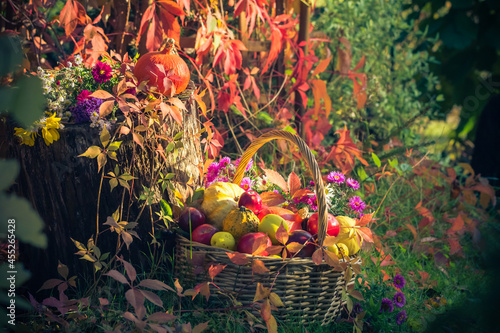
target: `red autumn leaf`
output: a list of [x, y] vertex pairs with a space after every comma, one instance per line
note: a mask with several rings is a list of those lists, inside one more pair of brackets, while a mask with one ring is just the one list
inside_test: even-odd
[[354, 165], [354, 157], [356, 157], [363, 165], [368, 166], [369, 164], [362, 157], [362, 152], [354, 143], [350, 136], [350, 131], [345, 128], [335, 132], [340, 135], [338, 142], [334, 145], [333, 145], [331, 150], [326, 159], [327, 161], [331, 160], [341, 171], [345, 173], [349, 173], [353, 169]]
[[283, 224], [283, 221], [280, 226], [278, 228], [275, 235], [277, 241], [282, 244], [284, 245], [287, 243], [288, 239], [288, 233]]
[[162, 23], [162, 27], [164, 32], [169, 38], [173, 38], [178, 44], [180, 40], [180, 34], [181, 30], [180, 25], [177, 19], [178, 16], [184, 16], [185, 14], [183, 10], [178, 6], [176, 2], [169, 0], [157, 0], [157, 5], [158, 3], [160, 9], [159, 14]]
[[269, 182], [276, 185], [282, 189], [285, 193], [288, 193], [287, 183], [283, 177], [277, 172], [273, 170], [268, 169], [264, 169], [264, 171], [267, 177]]
[[365, 56], [364, 54], [358, 63], [353, 70], [353, 72], [355, 72], [362, 68], [364, 66], [365, 62]]
[[422, 206], [422, 201], [420, 201], [415, 208], [419, 213], [421, 215], [429, 219], [430, 223], [433, 223], [435, 220], [434, 216], [433, 216], [431, 211], [427, 208]]
[[261, 73], [265, 73], [268, 69], [271, 63], [276, 60], [282, 48], [282, 42], [283, 36], [281, 30], [275, 27], [272, 28], [271, 39], [271, 48], [268, 54], [268, 58], [267, 58]]
[[454, 238], [448, 238], [447, 240], [450, 247], [450, 255], [461, 254], [462, 250], [462, 246], [460, 244], [458, 239]]
[[337, 65], [337, 69], [342, 75], [346, 75], [348, 74], [351, 67], [351, 54], [345, 50], [339, 47], [337, 49], [338, 56]]
[[269, 207], [272, 207], [277, 206], [287, 201], [286, 200], [280, 193], [276, 193], [271, 191], [267, 192], [264, 192], [260, 194], [262, 201], [263, 204]]
[[308, 189], [307, 189], [303, 188], [305, 189], [300, 189], [295, 192], [292, 197], [292, 199], [298, 198], [299, 199], [304, 198], [302, 197], [307, 197], [314, 194], [314, 192]]
[[209, 322], [209, 321], [206, 322], [198, 324], [192, 329], [192, 333], [200, 333], [204, 331], [208, 328]]
[[230, 253], [226, 252], [226, 254], [233, 263], [237, 265], [245, 265], [249, 263], [250, 261], [248, 257], [244, 254], [238, 252]]
[[252, 263], [252, 272], [255, 274], [263, 274], [267, 272], [269, 272], [269, 270], [261, 260], [255, 259]]
[[73, 0], [68, 0], [65, 5], [61, 11], [59, 16], [60, 26], [64, 27], [66, 36], [69, 36], [74, 31], [78, 24], [84, 25], [87, 21], [87, 17], [86, 12], [82, 4], [77, 1]]
[[348, 292], [350, 296], [351, 296], [361, 301], [364, 301], [363, 295], [357, 290], [352, 290]]
[[209, 275], [213, 282], [213, 279], [228, 265], [222, 265], [219, 264], [215, 265], [211, 265], [209, 269]]

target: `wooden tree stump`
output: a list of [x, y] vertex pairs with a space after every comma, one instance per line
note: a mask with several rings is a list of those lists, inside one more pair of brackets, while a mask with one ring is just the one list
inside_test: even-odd
[[[45, 251], [25, 244], [20, 245], [20, 259], [33, 274], [33, 278], [28, 282], [28, 289], [37, 290], [46, 279], [58, 277], [56, 267], [59, 260], [70, 268], [70, 276], [84, 271], [91, 274], [91, 265], [74, 254], [77, 250], [71, 239], [72, 238], [86, 245], [89, 238], [96, 234], [97, 204], [101, 174], [97, 172], [97, 161], [83, 157], [77, 157], [93, 145], [100, 146], [98, 130], [86, 124], [70, 124], [60, 131], [61, 138], [50, 146], [46, 146], [42, 138], [38, 137], [33, 147], [20, 145], [15, 137], [12, 124], [7, 124], [4, 134], [7, 144], [0, 151], [2, 157], [18, 159], [21, 167], [20, 175], [11, 190], [28, 199], [45, 222], [45, 232], [48, 238], [48, 246]], [[185, 190], [184, 186], [190, 179], [194, 188], [200, 187], [202, 179], [201, 168], [203, 159], [199, 137], [200, 125], [195, 101], [189, 98], [185, 103], [187, 111], [183, 112], [183, 127], [173, 122], [168, 130], [173, 134], [183, 131], [181, 141], [185, 147], [179, 151], [178, 159], [168, 156], [162, 169], [163, 161], [153, 152], [136, 147], [134, 156], [130, 137], [119, 138], [124, 141], [118, 153], [119, 165], [123, 166], [132, 161], [135, 163], [134, 176], [138, 178], [134, 184], [133, 196], [140, 192], [143, 186], [153, 186], [150, 181], [158, 171], [175, 174], [173, 181], [178, 182], [176, 186], [180, 192]], [[101, 194], [99, 213], [100, 231], [107, 229], [103, 224], [119, 206], [122, 199], [121, 187], [110, 192], [109, 180], [104, 179]], [[149, 209], [145, 209], [139, 221], [138, 232], [141, 240], [135, 239], [130, 248], [130, 260], [140, 260], [140, 251], [148, 251], [148, 243], [151, 239], [151, 221]], [[103, 253], [108, 251], [114, 254], [117, 237], [116, 233], [106, 232], [99, 236], [98, 245]], [[129, 209], [129, 222], [135, 221], [141, 208], [135, 202]], [[114, 165], [106, 165], [106, 173], [114, 169]], [[167, 200], [173, 203], [172, 192]], [[128, 193], [125, 197], [125, 203], [129, 200]], [[29, 221], [17, 221], [17, 223], [25, 223]]]

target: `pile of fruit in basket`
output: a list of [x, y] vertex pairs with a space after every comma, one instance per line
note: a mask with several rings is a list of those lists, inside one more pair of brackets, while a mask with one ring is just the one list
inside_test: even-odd
[[[318, 232], [318, 212], [309, 213], [309, 209], [315, 210], [314, 204], [315, 196], [313, 190], [301, 189], [294, 198], [289, 197], [291, 204], [286, 202], [279, 206], [267, 206], [258, 192], [251, 189], [248, 182], [240, 185], [230, 183], [226, 178], [221, 181], [213, 177], [205, 190], [202, 203], [196, 207], [186, 207], [179, 217], [178, 225], [191, 241], [211, 246], [249, 254], [255, 254], [255, 244], [280, 245], [276, 235], [281, 225], [288, 233], [288, 240], [286, 245], [294, 242], [303, 246], [292, 246], [291, 249], [298, 249], [295, 253], [289, 248], [280, 255], [288, 257], [311, 257], [317, 248], [316, 240]], [[327, 250], [335, 252], [340, 259], [355, 254], [360, 250], [362, 239], [356, 236], [355, 228], [356, 220], [348, 216], [328, 213], [327, 218], [327, 235], [335, 238], [335, 244], [328, 246]], [[267, 199], [270, 193], [280, 197], [279, 190], [260, 192]], [[336, 173], [330, 173], [326, 181], [333, 180]], [[332, 192], [333, 181], [325, 187]], [[267, 251], [260, 251], [258, 255], [267, 256]], [[335, 200], [331, 192], [326, 199]], [[331, 209], [336, 204], [328, 205]], [[358, 196], [355, 201], [359, 204]], [[339, 185], [338, 180], [335, 185]]]

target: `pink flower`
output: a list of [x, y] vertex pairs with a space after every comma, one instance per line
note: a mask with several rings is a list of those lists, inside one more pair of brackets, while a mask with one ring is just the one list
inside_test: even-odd
[[351, 178], [348, 178], [346, 182], [347, 184], [348, 185], [355, 190], [359, 189], [359, 183], [355, 180]]
[[357, 212], [362, 212], [366, 207], [365, 201], [364, 203], [359, 196], [355, 196], [350, 199], [348, 204], [351, 209]]
[[229, 157], [225, 157], [221, 159], [219, 163], [220, 168], [227, 168], [231, 163], [231, 159]]
[[110, 80], [112, 76], [112, 70], [110, 65], [99, 61], [96, 64], [92, 69], [92, 73], [94, 80], [98, 83], [104, 83]]
[[89, 98], [89, 97], [92, 93], [91, 92], [87, 90], [83, 90], [77, 97], [77, 101], [83, 101]]
[[[253, 164], [253, 159], [250, 159], [250, 160], [247, 165], [245, 171], [248, 171], [252, 168]], [[237, 168], [241, 159], [240, 157], [239, 159], [237, 159], [234, 163], [234, 167]]]
[[345, 175], [339, 172], [333, 171], [329, 173], [327, 177], [327, 180], [332, 183], [342, 184], [345, 180]]
[[246, 191], [248, 191], [252, 189], [253, 182], [252, 181], [249, 177], [244, 177], [241, 182], [240, 187]]

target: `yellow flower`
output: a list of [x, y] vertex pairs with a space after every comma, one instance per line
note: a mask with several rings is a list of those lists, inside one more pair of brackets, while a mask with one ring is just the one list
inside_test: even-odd
[[37, 136], [37, 132], [34, 132], [26, 130], [22, 128], [15, 128], [15, 135], [19, 136], [21, 139], [21, 144], [24, 144], [30, 146], [34, 146], [35, 138]]
[[60, 122], [61, 118], [59, 118], [55, 117], [56, 113], [54, 113], [49, 117], [47, 117], [43, 123], [44, 127], [42, 127], [42, 136], [47, 146], [58, 140], [60, 136], [59, 132], [56, 130], [60, 128], [59, 120]]

